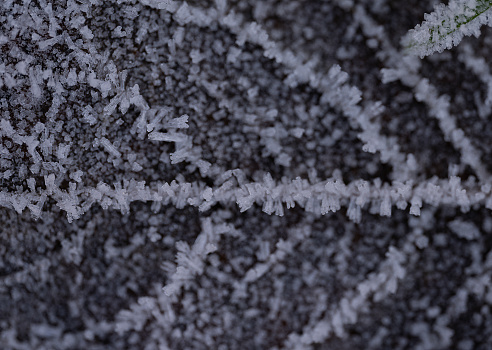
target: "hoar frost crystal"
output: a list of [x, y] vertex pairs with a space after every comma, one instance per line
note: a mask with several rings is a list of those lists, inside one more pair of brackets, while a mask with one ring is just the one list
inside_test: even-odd
[[489, 349], [492, 345], [491, 220], [492, 150], [490, 146], [492, 103], [490, 61], [492, 50], [489, 1], [454, 1], [432, 8], [437, 2], [372, 0], [303, 1], [295, 0], [200, 1], [162, 0], [7, 0], [0, 3], [0, 349]]

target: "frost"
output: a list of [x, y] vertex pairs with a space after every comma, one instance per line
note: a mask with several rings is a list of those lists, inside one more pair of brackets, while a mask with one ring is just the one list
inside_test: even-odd
[[64, 161], [67, 159], [70, 149], [70, 145], [66, 144], [60, 144], [58, 147], [56, 152], [58, 160], [63, 162]]
[[25, 61], [21, 61], [15, 65], [15, 67], [18, 72], [23, 75], [27, 75], [27, 63]]
[[406, 37], [402, 40], [403, 46], [411, 52], [423, 57], [431, 54], [435, 52], [441, 52], [445, 49], [449, 49], [461, 42], [463, 37], [473, 35], [477, 37], [480, 35], [480, 27], [484, 24], [491, 25], [491, 6], [490, 1], [480, 0], [451, 0], [447, 6], [441, 4], [436, 7], [434, 12], [425, 16], [425, 20], [421, 25], [417, 25], [414, 30], [410, 30]]
[[149, 135], [149, 139], [155, 141], [176, 142], [182, 142], [186, 140], [186, 135], [181, 133], [169, 133], [155, 132], [151, 132]]
[[78, 170], [76, 171], [69, 176], [78, 183], [79, 183], [83, 180], [81, 178], [84, 173], [82, 172], [84, 171]]
[[34, 72], [33, 68], [31, 67], [29, 70], [29, 76], [31, 84], [31, 89], [32, 95], [36, 98], [40, 98], [42, 93], [37, 77]]
[[[492, 287], [491, 219], [492, 179], [490, 172], [490, 116], [492, 112], [492, 78], [488, 62], [490, 47], [489, 37], [465, 39], [454, 51], [443, 52], [490, 23], [490, 2], [453, 0], [439, 6], [397, 46], [409, 18], [429, 10], [429, 3], [349, 0], [323, 1], [207, 1], [159, 0], [21, 1], [7, 0], [0, 3], [0, 207], [0, 302], [2, 309], [0, 344], [7, 349], [141, 348], [146, 349], [230, 349], [401, 348], [430, 349], [453, 348], [490, 348]], [[441, 52], [424, 60], [417, 56]]]
[[474, 240], [478, 239], [481, 235], [479, 229], [471, 222], [464, 222], [460, 220], [455, 220], [451, 222], [448, 225], [452, 232], [456, 234], [458, 237], [463, 238], [469, 240]]

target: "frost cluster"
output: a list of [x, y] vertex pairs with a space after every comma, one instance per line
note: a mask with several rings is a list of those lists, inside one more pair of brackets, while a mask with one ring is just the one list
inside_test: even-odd
[[[432, 10], [433, 2], [376, 0], [303, 1], [299, 0], [2, 0], [0, 8], [0, 349], [15, 349], [487, 349], [492, 347], [492, 218], [492, 149], [489, 141], [492, 130], [491, 30], [472, 40], [463, 37], [478, 34], [480, 26], [490, 23], [490, 1], [453, 0]], [[440, 52], [422, 60], [407, 53], [409, 48], [422, 57]], [[423, 23], [407, 33], [428, 12]]]

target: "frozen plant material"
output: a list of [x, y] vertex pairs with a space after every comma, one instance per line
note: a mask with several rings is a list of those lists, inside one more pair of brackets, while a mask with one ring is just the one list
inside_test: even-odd
[[[277, 349], [384, 349], [492, 349], [492, 227], [491, 68], [492, 47], [489, 34], [467, 40], [455, 50], [424, 60], [404, 52], [399, 39], [437, 1], [343, 0], [87, 0], [4, 0], [0, 4], [0, 349]], [[486, 21], [489, 3], [453, 1], [439, 7], [415, 35], [425, 41], [420, 51], [442, 48]]]
[[435, 7], [435, 11], [430, 14], [426, 14], [424, 22], [408, 32], [402, 41], [402, 45], [408, 52], [419, 55], [421, 57], [428, 56], [435, 52], [441, 52], [446, 49], [450, 49], [460, 43], [463, 37], [473, 35], [477, 37], [480, 35], [480, 27], [485, 24], [492, 25], [492, 12], [491, 14], [492, 1], [486, 0], [451, 0], [448, 5], [441, 4]]

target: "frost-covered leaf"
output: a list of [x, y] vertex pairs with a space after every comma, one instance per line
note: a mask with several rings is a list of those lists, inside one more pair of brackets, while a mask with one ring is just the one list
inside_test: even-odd
[[409, 52], [424, 57], [436, 52], [441, 52], [445, 49], [449, 49], [459, 44], [464, 36], [469, 36], [473, 35], [478, 37], [480, 34], [480, 27], [485, 24], [490, 25], [492, 22], [492, 12], [491, 14], [492, 1], [488, 0], [451, 0], [448, 5], [441, 4], [436, 7], [434, 12], [430, 14], [426, 14], [424, 22], [408, 32], [406, 36], [402, 39], [402, 46]]

